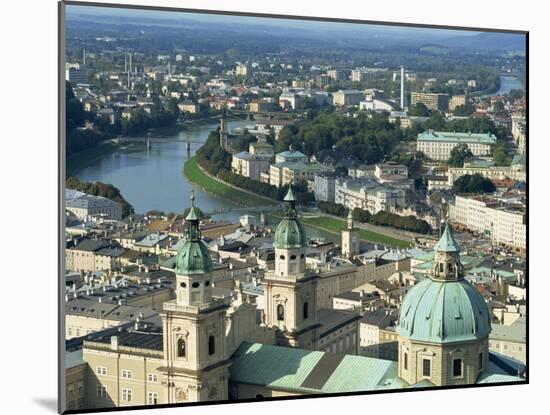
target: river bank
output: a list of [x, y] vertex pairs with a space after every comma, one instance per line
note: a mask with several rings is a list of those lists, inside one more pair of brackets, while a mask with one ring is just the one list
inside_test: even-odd
[[243, 189], [239, 189], [212, 176], [202, 169], [194, 156], [185, 162], [183, 170], [184, 175], [192, 182], [200, 187], [206, 192], [211, 194], [228, 200], [240, 206], [247, 207], [276, 206], [277, 202], [264, 196], [256, 195]]
[[[235, 203], [249, 207], [266, 206], [267, 203], [271, 206], [278, 204], [276, 202], [268, 198], [263, 197], [235, 187], [217, 178], [212, 177], [199, 166], [194, 156], [186, 162], [184, 166], [184, 173], [190, 181], [200, 186], [203, 190], [222, 198], [226, 198]], [[301, 220], [307, 226], [334, 234], [339, 234], [347, 226], [346, 221], [320, 214], [315, 216], [302, 216]], [[403, 239], [394, 237], [364, 229], [359, 229], [358, 232], [360, 239], [374, 243], [378, 243], [393, 247], [406, 248], [410, 247], [412, 243], [410, 239]], [[283, 217], [277, 212], [271, 212], [270, 215], [277, 218]]]
[[108, 140], [95, 147], [81, 151], [66, 159], [66, 177], [75, 176], [79, 170], [120, 148], [120, 145]]

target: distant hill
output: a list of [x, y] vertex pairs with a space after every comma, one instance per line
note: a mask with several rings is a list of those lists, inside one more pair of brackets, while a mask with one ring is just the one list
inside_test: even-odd
[[448, 47], [436, 44], [426, 44], [419, 47], [419, 51], [421, 52], [428, 53], [436, 55], [446, 55], [450, 52]]
[[466, 49], [487, 50], [525, 50], [525, 36], [520, 34], [487, 32], [483, 32], [470, 36], [458, 36], [440, 40], [438, 43], [443, 46], [450, 47], [461, 47]]

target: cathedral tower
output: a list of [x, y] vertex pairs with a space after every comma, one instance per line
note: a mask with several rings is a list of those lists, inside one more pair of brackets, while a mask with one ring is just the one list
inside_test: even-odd
[[318, 334], [316, 289], [318, 280], [317, 275], [307, 272], [305, 267], [306, 239], [305, 231], [298, 219], [295, 207], [295, 197], [291, 187], [284, 199], [286, 206], [285, 216], [278, 225], [274, 237], [275, 259], [275, 270], [267, 274], [265, 278], [266, 318], [267, 325], [278, 328], [278, 336], [277, 340], [278, 344], [315, 350]]
[[228, 358], [225, 348], [225, 312], [228, 306], [225, 301], [212, 299], [212, 277], [213, 263], [206, 244], [202, 241], [199, 226], [199, 211], [194, 205], [194, 194], [191, 208], [185, 219], [187, 225], [184, 242], [176, 255], [176, 299], [165, 303], [161, 315], [163, 327], [164, 370], [167, 384], [167, 402], [172, 403], [223, 400], [228, 399]]
[[491, 321], [489, 311], [484, 299], [474, 286], [463, 278], [463, 268], [460, 262], [460, 248], [453, 235], [451, 227], [447, 224], [444, 233], [434, 248], [435, 252], [434, 267], [431, 275], [412, 288], [407, 294], [401, 306], [397, 328], [399, 347], [399, 376], [411, 386], [424, 380], [438, 386], [473, 384], [480, 375], [487, 370], [488, 360], [488, 337], [491, 330]]
[[347, 258], [351, 258], [360, 253], [360, 241], [358, 233], [358, 229], [354, 227], [353, 216], [352, 209], [349, 209], [347, 220], [347, 229], [342, 230], [341, 243], [342, 254]]

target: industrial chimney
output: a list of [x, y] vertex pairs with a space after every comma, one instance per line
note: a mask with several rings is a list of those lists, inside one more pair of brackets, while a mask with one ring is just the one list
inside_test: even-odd
[[404, 90], [404, 85], [405, 73], [404, 66], [401, 66], [401, 89], [400, 104], [402, 109], [404, 109], [405, 105], [404, 98], [405, 91]]

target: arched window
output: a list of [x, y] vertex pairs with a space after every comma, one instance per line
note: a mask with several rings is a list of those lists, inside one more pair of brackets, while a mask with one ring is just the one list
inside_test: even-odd
[[294, 260], [296, 259], [296, 255], [292, 254], [294, 255], [291, 255], [290, 259], [293, 260]]
[[256, 399], [262, 399], [265, 397], [261, 394], [257, 394], [256, 397]]
[[208, 348], [209, 355], [213, 355], [215, 352], [215, 339], [213, 335], [211, 335], [210, 337], [209, 335]]
[[277, 307], [277, 320], [280, 321], [284, 321], [284, 307], [282, 304], [278, 304]]
[[180, 285], [182, 288], [186, 288], [186, 283], [185, 282], [181, 282]]
[[304, 302], [303, 305], [303, 318], [304, 320], [308, 319], [308, 302]]
[[286, 259], [285, 258], [285, 255], [282, 255], [281, 253], [280, 258], [282, 260]]
[[182, 338], [178, 338], [177, 345], [177, 357], [185, 357], [186, 355], [186, 344], [184, 339]]

